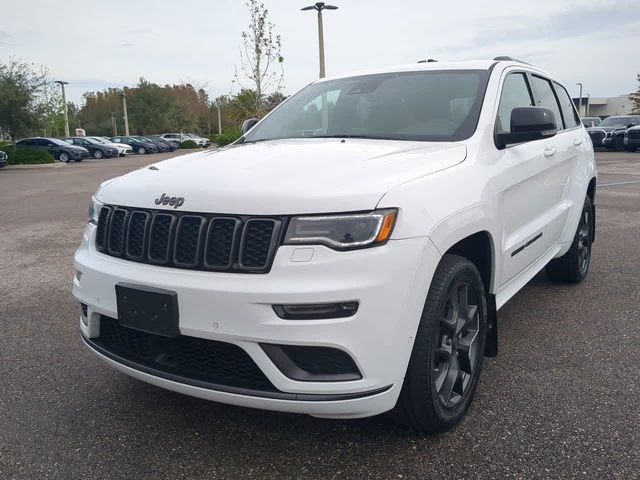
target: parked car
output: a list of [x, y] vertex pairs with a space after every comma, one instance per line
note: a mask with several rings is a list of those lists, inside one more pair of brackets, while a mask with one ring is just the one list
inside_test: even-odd
[[[485, 355], [497, 355], [497, 312], [543, 268], [554, 282], [579, 283], [588, 275], [595, 225], [596, 165], [592, 146], [566, 89], [554, 77], [535, 67], [504, 56], [488, 61], [418, 63], [319, 80], [302, 89], [211, 160], [207, 153], [195, 154], [182, 163], [170, 160], [104, 182], [91, 199], [88, 222], [74, 259], [73, 295], [82, 306], [78, 322], [84, 344], [107, 364], [131, 376], [177, 392], [224, 403], [335, 418], [365, 417], [393, 410], [396, 418], [420, 431], [448, 431], [462, 419], [473, 400]], [[541, 317], [551, 330], [558, 319]], [[563, 290], [579, 298], [586, 290]], [[500, 398], [501, 392], [482, 392]]]
[[83, 147], [87, 149], [92, 157], [96, 159], [116, 157], [119, 153], [117, 147], [107, 145], [88, 137], [68, 137], [60, 139], [72, 145]]
[[632, 152], [640, 148], [640, 126], [636, 126], [629, 128], [625, 131], [624, 136], [624, 146], [626, 151]]
[[587, 129], [591, 138], [593, 145], [599, 147], [603, 147], [612, 150], [620, 151], [624, 150], [624, 132], [629, 128], [636, 125], [640, 125], [640, 116], [631, 115], [629, 116], [612, 116], [605, 119], [596, 127], [592, 127]]
[[179, 145], [183, 140], [184, 136], [180, 133], [167, 133], [159, 135], [159, 137], [166, 141]]
[[1, 168], [7, 165], [8, 161], [8, 157], [6, 153], [4, 151], [0, 151], [0, 168]]
[[159, 143], [165, 146], [168, 150], [168, 151], [172, 152], [179, 148], [179, 145], [174, 142], [167, 141], [157, 135], [151, 135], [146, 137], [150, 139], [153, 141], [157, 144]]
[[68, 162], [72, 160], [76, 162], [80, 162], [85, 158], [89, 157], [89, 151], [83, 147], [72, 145], [59, 139], [46, 137], [35, 137], [31, 138], [26, 138], [15, 143], [15, 148], [29, 148], [42, 149], [48, 151], [54, 158], [64, 162]]
[[155, 145], [159, 152], [164, 153], [162, 152], [173, 151], [172, 147], [168, 146], [166, 142], [160, 142], [146, 136], [134, 136], [132, 137], [142, 142], [147, 142], [152, 144]]
[[186, 136], [193, 140], [200, 146], [203, 148], [207, 148], [209, 147], [211, 143], [209, 139], [198, 135], [193, 133], [186, 133]]
[[112, 142], [108, 137], [93, 136], [87, 137], [97, 141], [105, 145], [112, 146], [118, 150], [118, 154], [121, 158], [125, 156], [133, 150], [131, 146], [125, 144], [117, 143]]
[[139, 154], [157, 153], [159, 148], [152, 143], [147, 141], [143, 141], [139, 140], [132, 136], [119, 136], [117, 137], [111, 137], [111, 141], [115, 143], [120, 143], [128, 145], [132, 147], [133, 151]]
[[598, 126], [601, 122], [601, 119], [598, 117], [581, 117], [581, 121], [582, 123], [586, 128]]
[[196, 142], [200, 147], [205, 148], [210, 147], [210, 139], [200, 137], [194, 134], [180, 133], [166, 133], [159, 136], [164, 140], [179, 144], [183, 142], [188, 140]]

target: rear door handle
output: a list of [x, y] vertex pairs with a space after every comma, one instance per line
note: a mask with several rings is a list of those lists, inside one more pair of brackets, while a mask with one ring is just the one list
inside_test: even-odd
[[544, 156], [546, 157], [550, 157], [556, 154], [556, 147], [554, 146], [546, 146], [544, 150]]
[[573, 142], [574, 147], [575, 146], [578, 146], [582, 144], [583, 140], [580, 138], [575, 138]]

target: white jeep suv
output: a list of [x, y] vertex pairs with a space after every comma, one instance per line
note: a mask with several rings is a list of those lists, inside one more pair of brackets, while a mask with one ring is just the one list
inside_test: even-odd
[[497, 354], [496, 312], [542, 268], [557, 282], [580, 282], [588, 273], [595, 222], [596, 167], [592, 145], [565, 88], [549, 74], [517, 60], [501, 57], [493, 61], [413, 64], [318, 80], [291, 97], [226, 149], [191, 154], [146, 167], [102, 184], [91, 200], [89, 221], [75, 259], [74, 297], [82, 304], [81, 337], [91, 351], [114, 368], [146, 382], [189, 395], [230, 404], [334, 418], [367, 417], [392, 410], [397, 419], [421, 431], [446, 431], [459, 422], [469, 407], [477, 386], [484, 357]]

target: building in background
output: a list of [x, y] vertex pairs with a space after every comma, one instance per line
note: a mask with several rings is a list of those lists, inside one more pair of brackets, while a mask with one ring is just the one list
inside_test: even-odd
[[584, 96], [582, 99], [582, 109], [579, 108], [580, 98], [573, 98], [573, 101], [580, 114], [585, 117], [590, 116], [595, 117], [595, 116], [603, 118], [610, 116], [627, 115], [631, 114], [633, 107], [633, 103], [632, 98], [628, 95], [622, 95], [614, 97], [594, 97]]

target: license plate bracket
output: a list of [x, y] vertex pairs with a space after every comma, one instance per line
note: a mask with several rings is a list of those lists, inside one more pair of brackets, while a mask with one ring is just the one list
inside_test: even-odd
[[154, 287], [123, 283], [119, 283], [115, 285], [118, 316], [118, 321], [122, 326], [166, 337], [175, 337], [179, 335], [179, 314], [177, 293], [175, 292]]

